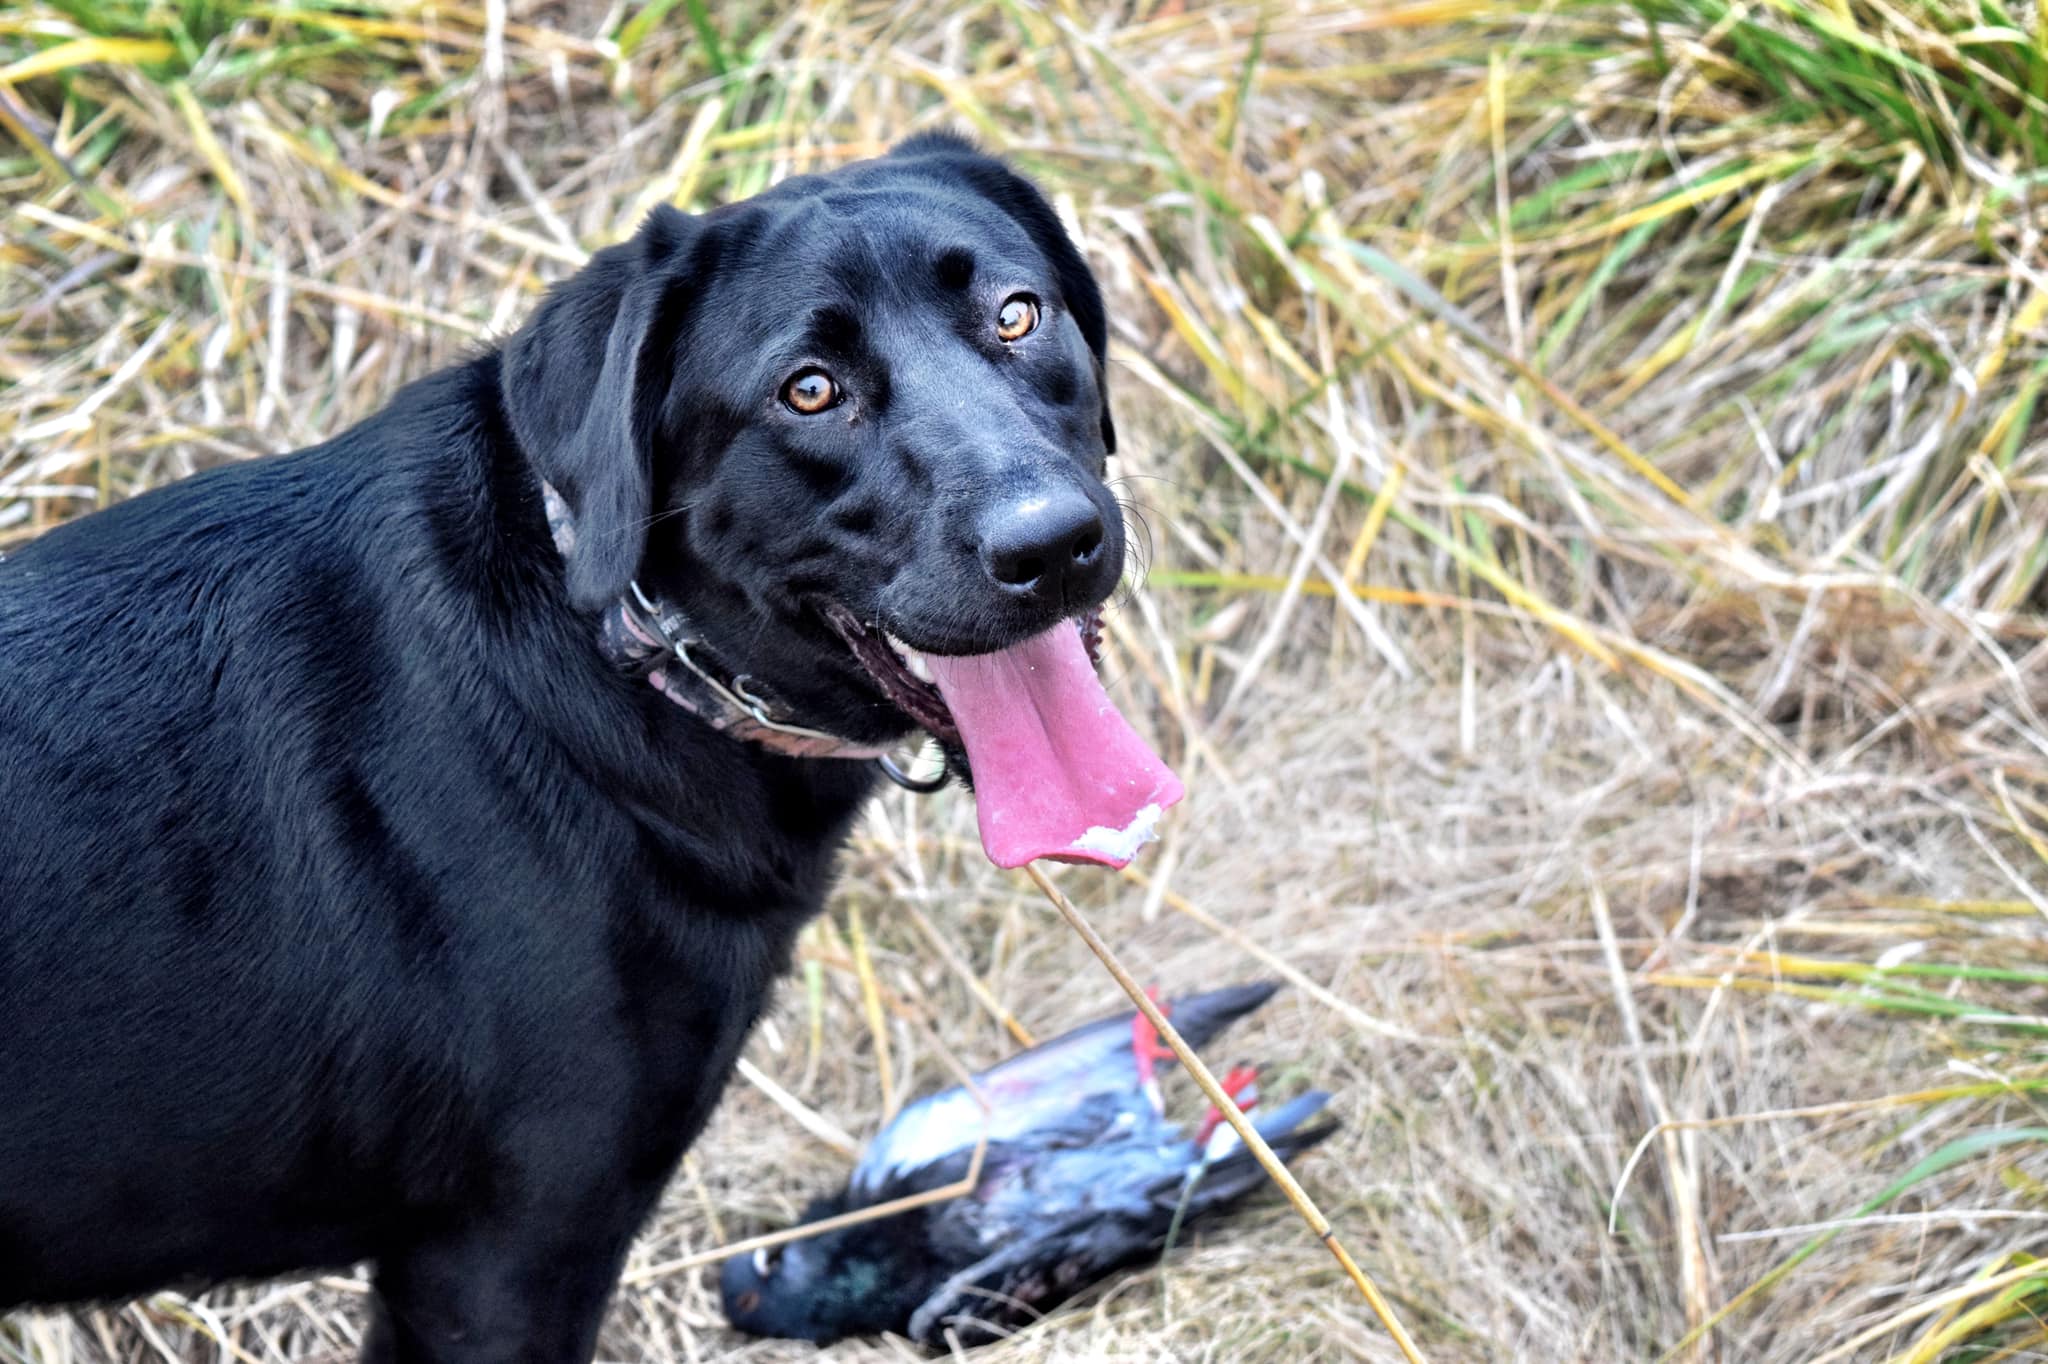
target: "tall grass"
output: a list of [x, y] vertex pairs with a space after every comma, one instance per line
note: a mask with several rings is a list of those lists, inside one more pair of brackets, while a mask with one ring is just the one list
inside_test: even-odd
[[[541, 288], [661, 199], [699, 210], [938, 124], [971, 130], [1054, 191], [1111, 293], [1124, 492], [1149, 553], [1112, 638], [1113, 676], [1190, 781], [1191, 798], [1141, 879], [1060, 878], [1134, 963], [1176, 988], [1282, 969], [1296, 986], [1242, 1046], [1343, 1094], [1348, 1133], [1303, 1175], [1432, 1359], [2021, 1360], [2048, 1350], [2048, 978], [2048, 482], [2047, 25], [2039, 8], [1976, 2], [1391, 0], [1386, 4], [900, 4], [90, 3], [26, 0], [0, 15], [0, 545], [195, 467], [307, 443], [376, 407], [398, 383], [517, 323]], [[753, 1070], [679, 1180], [605, 1337], [605, 1358], [798, 1357], [722, 1333], [707, 1285], [654, 1267], [791, 1214], [895, 1098], [1114, 1002], [1029, 889], [980, 865], [963, 802], [883, 801], [855, 847], [840, 906], [804, 940], [803, 978], [749, 1053]], [[1315, 1247], [1276, 1209], [989, 1352], [989, 1358], [1395, 1358]], [[0, 1326], [0, 1353], [26, 1359], [292, 1357], [346, 1347], [361, 1285], [341, 1279]]]

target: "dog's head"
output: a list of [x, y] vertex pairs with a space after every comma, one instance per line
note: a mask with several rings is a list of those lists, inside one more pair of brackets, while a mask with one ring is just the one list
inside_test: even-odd
[[[1118, 584], [1126, 544], [1118, 506], [1102, 479], [1115, 438], [1105, 390], [1106, 319], [1098, 287], [1046, 200], [1025, 180], [955, 137], [918, 137], [879, 159], [785, 182], [758, 197], [696, 217], [660, 208], [630, 242], [601, 252], [507, 345], [501, 375], [513, 428], [541, 475], [563, 494], [576, 523], [565, 583], [576, 605], [597, 610], [638, 584], [685, 615], [709, 654], [803, 724], [861, 742], [884, 742], [921, 728], [955, 742], [975, 726], [961, 709], [996, 704], [999, 682], [962, 680], [950, 660], [998, 656], [1069, 621], [1086, 621]], [[1055, 671], [1050, 653], [1010, 659], [1025, 674]]]

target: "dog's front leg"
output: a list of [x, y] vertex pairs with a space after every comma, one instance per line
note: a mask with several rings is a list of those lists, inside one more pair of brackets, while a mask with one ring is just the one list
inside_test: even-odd
[[588, 1364], [594, 1354], [599, 1325], [622, 1266], [629, 1235], [593, 1240], [576, 1232], [537, 1237], [531, 1228], [476, 1228], [444, 1241], [387, 1256], [377, 1267], [371, 1319], [362, 1354], [363, 1364]]

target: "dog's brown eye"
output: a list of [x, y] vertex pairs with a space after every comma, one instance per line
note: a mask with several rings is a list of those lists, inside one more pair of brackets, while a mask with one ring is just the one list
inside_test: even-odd
[[801, 372], [786, 384], [783, 396], [788, 406], [800, 413], [813, 414], [823, 411], [835, 405], [839, 399], [839, 392], [833, 380], [822, 371], [813, 369]]
[[1020, 295], [1007, 300], [999, 311], [997, 332], [1000, 338], [1007, 342], [1014, 342], [1029, 334], [1037, 328], [1039, 321], [1039, 312], [1037, 304], [1027, 296]]

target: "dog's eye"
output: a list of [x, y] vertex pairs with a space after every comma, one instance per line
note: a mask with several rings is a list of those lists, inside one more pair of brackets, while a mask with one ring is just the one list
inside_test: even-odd
[[779, 1262], [780, 1254], [780, 1247], [764, 1247], [755, 1249], [752, 1256], [752, 1266], [758, 1276], [764, 1279], [773, 1274]]
[[998, 314], [997, 334], [1004, 341], [1013, 342], [1021, 339], [1036, 329], [1039, 323], [1039, 309], [1035, 301], [1027, 296], [1018, 294], [1004, 303]]
[[809, 369], [801, 372], [789, 380], [783, 391], [783, 399], [788, 406], [801, 414], [815, 414], [835, 406], [840, 399], [839, 389], [829, 375], [818, 369]]

